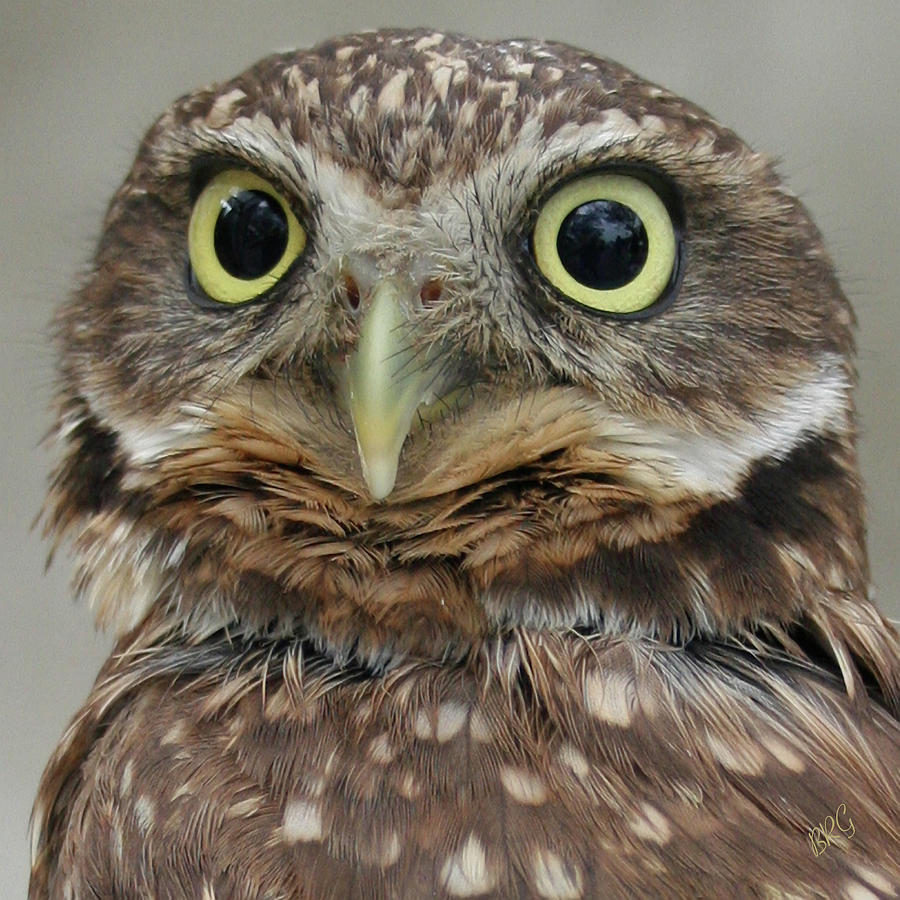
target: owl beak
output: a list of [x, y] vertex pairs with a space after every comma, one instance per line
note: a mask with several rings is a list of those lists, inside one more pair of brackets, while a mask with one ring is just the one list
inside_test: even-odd
[[418, 407], [431, 398], [432, 388], [439, 368], [437, 348], [431, 347], [426, 351], [415, 345], [405, 310], [413, 295], [414, 287], [398, 279], [383, 279], [374, 284], [361, 325], [357, 347], [348, 360], [347, 371], [348, 401], [356, 437], [362, 473], [372, 498], [377, 501], [385, 499], [394, 489], [401, 450]]

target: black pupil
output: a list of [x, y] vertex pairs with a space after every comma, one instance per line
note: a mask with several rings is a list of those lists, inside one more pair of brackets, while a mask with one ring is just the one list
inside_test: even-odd
[[214, 244], [217, 257], [224, 269], [235, 278], [251, 280], [266, 274], [279, 262], [286, 248], [288, 239], [288, 224], [286, 215], [278, 202], [266, 193], [255, 190], [245, 190], [223, 200], [214, 231]]
[[577, 207], [564, 219], [557, 236], [557, 251], [562, 264], [571, 276], [587, 287], [600, 290], [612, 290], [626, 285], [638, 275], [646, 261], [648, 253], [648, 241], [643, 222], [631, 208], [611, 200], [596, 200]]

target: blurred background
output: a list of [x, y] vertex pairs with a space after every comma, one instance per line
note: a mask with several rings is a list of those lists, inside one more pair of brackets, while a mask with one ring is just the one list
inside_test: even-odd
[[900, 617], [900, 513], [896, 502], [900, 310], [900, 212], [900, 116], [898, 100], [900, 6], [899, 2], [690, 2], [674, 3], [573, 0], [540, 3], [427, 0], [260, 2], [157, 0], [151, 4], [104, 0], [85, 3], [0, 0], [0, 295], [3, 320], [0, 353], [0, 622], [0, 897], [24, 897], [28, 872], [27, 821], [39, 774], [110, 647], [109, 638], [94, 635], [88, 610], [71, 602], [70, 566], [63, 553], [45, 575], [48, 547], [31, 525], [40, 508], [52, 455], [38, 445], [48, 426], [54, 361], [46, 339], [46, 323], [89, 257], [107, 200], [125, 174], [141, 134], [172, 99], [194, 87], [231, 76], [269, 52], [312, 44], [334, 34], [381, 26], [430, 26], [488, 37], [531, 36], [563, 40], [611, 57], [704, 106], [753, 145], [781, 159], [781, 170], [814, 214], [858, 312], [862, 465], [870, 506], [870, 551], [878, 597], [890, 617]]

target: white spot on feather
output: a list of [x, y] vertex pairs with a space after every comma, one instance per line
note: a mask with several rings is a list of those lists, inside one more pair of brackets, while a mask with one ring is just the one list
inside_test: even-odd
[[380, 113], [392, 112], [402, 109], [405, 103], [405, 88], [408, 78], [407, 70], [401, 70], [391, 77], [384, 85], [379, 93], [377, 100], [377, 108]]
[[447, 858], [441, 872], [441, 880], [448, 893], [457, 897], [472, 897], [487, 893], [495, 887], [496, 875], [488, 865], [484, 846], [477, 836], [470, 834], [467, 840], [459, 850]]
[[735, 735], [733, 742], [729, 742], [711, 733], [707, 738], [707, 742], [713, 754], [722, 766], [738, 774], [759, 776], [764, 772], [765, 760], [761, 748], [745, 736]]
[[190, 796], [195, 793], [195, 786], [191, 781], [187, 781], [178, 787], [171, 793], [170, 798], [173, 803], [183, 797]]
[[402, 848], [401, 842], [399, 836], [396, 831], [391, 831], [382, 843], [380, 857], [378, 861], [382, 868], [386, 868], [396, 863], [400, 857]]
[[287, 803], [282, 824], [282, 837], [288, 843], [319, 841], [322, 837], [322, 816], [318, 805], [307, 801], [298, 800]]
[[359, 842], [359, 854], [361, 861], [369, 865], [375, 865], [383, 869], [388, 868], [396, 863], [400, 857], [402, 850], [402, 845], [399, 834], [393, 830], [389, 830], [381, 835], [376, 834], [369, 840]]
[[206, 122], [210, 127], [217, 128], [221, 127], [228, 123], [234, 116], [235, 107], [246, 97], [246, 93], [238, 87], [218, 97], [206, 115]]
[[438, 45], [444, 40], [444, 35], [439, 32], [435, 32], [429, 35], [425, 36], [418, 39], [413, 46], [413, 50], [420, 52]]
[[468, 129], [473, 127], [476, 120], [476, 115], [479, 108], [478, 104], [472, 100], [467, 100], [458, 107], [457, 114], [457, 123], [458, 127]]
[[390, 763], [395, 758], [395, 752], [386, 732], [374, 737], [370, 743], [368, 750], [368, 754], [373, 761], [382, 764]]
[[129, 759], [124, 766], [120, 782], [120, 793], [122, 797], [126, 797], [130, 794], [133, 780], [134, 761]]
[[187, 733], [187, 723], [183, 720], [178, 720], [167, 730], [160, 740], [161, 746], [172, 745], [180, 745]]
[[641, 812], [630, 819], [628, 824], [633, 833], [638, 837], [662, 845], [670, 840], [672, 833], [668, 819], [655, 807], [648, 803], [642, 803]]
[[777, 761], [790, 770], [796, 773], [801, 773], [805, 771], [806, 765], [802, 757], [798, 754], [786, 743], [772, 734], [761, 739], [761, 743]]
[[431, 715], [425, 710], [419, 710], [415, 720], [414, 727], [415, 735], [421, 739], [435, 739], [440, 743], [446, 742], [458, 734], [465, 724], [468, 713], [468, 709], [460, 703], [448, 702], [439, 706], [433, 720]]
[[882, 874], [865, 865], [857, 863], [851, 863], [851, 868], [865, 881], [872, 887], [890, 897], [895, 897], [896, 893], [889, 879]]
[[859, 882], [853, 881], [849, 881], [845, 884], [843, 893], [847, 900], [880, 900], [877, 895]]
[[534, 851], [532, 859], [532, 872], [535, 889], [539, 895], [547, 900], [575, 900], [583, 896], [583, 880], [579, 868], [573, 864], [564, 862], [559, 856], [548, 849]]
[[141, 795], [136, 801], [134, 805], [134, 814], [140, 828], [145, 834], [153, 827], [155, 820], [155, 805], [151, 799], [145, 795]]
[[446, 102], [446, 100], [453, 73], [453, 69], [447, 66], [443, 66], [434, 70], [431, 74], [432, 85], [435, 92], [442, 103]]
[[441, 705], [438, 709], [436, 729], [435, 736], [439, 742], [444, 742], [454, 737], [462, 728], [465, 724], [468, 712], [467, 708], [460, 703], [448, 702]]
[[590, 766], [588, 761], [583, 753], [570, 743], [565, 743], [561, 747], [558, 753], [560, 763], [568, 768], [579, 778], [583, 780], [589, 776], [590, 772]]
[[502, 785], [511, 798], [518, 803], [533, 806], [542, 804], [547, 798], [546, 788], [539, 777], [522, 769], [515, 767], [505, 766], [500, 769], [500, 777]]
[[348, 107], [353, 116], [358, 118], [362, 116], [369, 101], [370, 93], [368, 86], [363, 85], [358, 88], [351, 96], [348, 102]]
[[504, 63], [504, 68], [507, 74], [527, 78], [532, 76], [534, 67], [534, 63], [528, 62], [520, 62], [511, 56], [507, 56]]
[[417, 712], [414, 724], [414, 732], [417, 737], [423, 740], [433, 739], [434, 735], [434, 731], [431, 718], [426, 710], [422, 709]]
[[642, 130], [646, 132], [654, 131], [664, 135], [667, 131], [667, 126], [664, 120], [658, 116], [652, 115], [645, 115], [641, 117], [640, 123]]
[[630, 725], [633, 712], [637, 699], [633, 681], [620, 673], [610, 672], [592, 671], [585, 677], [584, 684], [585, 703], [590, 714], [600, 720], [618, 727], [626, 727]]
[[265, 801], [264, 797], [260, 795], [255, 795], [234, 803], [226, 810], [225, 817], [229, 819], [238, 818], [245, 818], [256, 815], [262, 808]]
[[448, 68], [453, 72], [452, 83], [458, 84], [465, 80], [468, 76], [468, 64], [464, 59], [444, 55], [437, 51], [427, 51], [428, 61], [425, 66], [426, 70], [430, 71], [434, 71], [441, 68]]
[[411, 772], [405, 772], [397, 779], [396, 786], [397, 792], [406, 799], [413, 800], [420, 794], [421, 790], [419, 783]]

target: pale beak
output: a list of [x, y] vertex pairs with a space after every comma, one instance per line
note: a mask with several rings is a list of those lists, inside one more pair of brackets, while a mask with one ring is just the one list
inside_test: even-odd
[[415, 292], [413, 285], [397, 279], [383, 279], [375, 284], [361, 325], [357, 347], [348, 360], [347, 371], [349, 406], [355, 432], [363, 477], [374, 500], [383, 500], [392, 492], [396, 480], [400, 454], [417, 409], [422, 403], [431, 401], [440, 367], [437, 348], [417, 345], [408, 323], [406, 310]]

